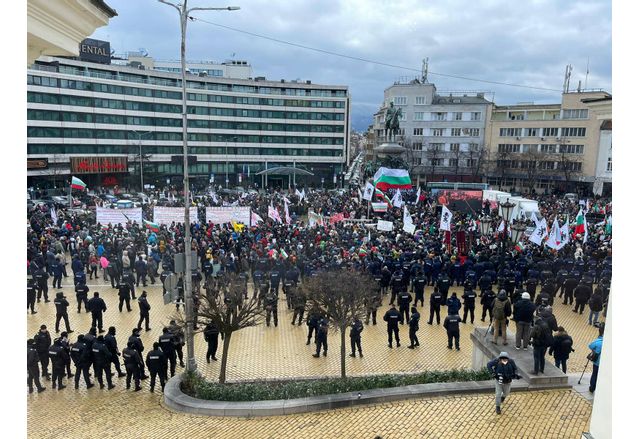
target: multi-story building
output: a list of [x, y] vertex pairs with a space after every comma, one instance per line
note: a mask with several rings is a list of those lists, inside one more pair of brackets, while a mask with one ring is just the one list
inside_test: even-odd
[[[81, 174], [87, 184], [114, 184], [138, 186], [141, 162], [145, 183], [157, 184], [171, 178], [182, 179], [182, 105], [180, 74], [139, 67], [102, 64], [62, 58], [42, 57], [27, 70], [28, 131], [27, 135], [28, 179], [30, 184], [47, 185], [68, 181], [70, 174]], [[347, 86], [318, 85], [307, 81], [269, 81], [262, 78], [245, 79], [189, 74], [187, 81], [188, 117], [189, 170], [195, 185], [205, 185], [211, 181], [231, 187], [240, 184], [265, 184], [258, 172], [280, 166], [302, 168], [313, 174], [297, 182], [312, 184], [338, 182], [348, 160], [349, 128], [349, 95]], [[287, 186], [287, 177], [270, 176], [267, 184]]]
[[591, 98], [583, 99], [582, 101], [600, 122], [600, 131], [598, 152], [596, 162], [595, 177], [596, 181], [600, 180], [602, 183], [603, 194], [611, 194], [612, 174], [612, 96], [606, 96], [602, 98]]
[[487, 134], [486, 143], [489, 148], [489, 158], [486, 163], [487, 182], [493, 186], [527, 192], [548, 192], [554, 189], [562, 189], [566, 191], [588, 190], [595, 180], [597, 159], [600, 146], [600, 130], [602, 123], [582, 100], [589, 99], [603, 99], [611, 95], [602, 91], [563, 92], [561, 104], [542, 104], [525, 103], [508, 106], [491, 106], [490, 128]]
[[384, 129], [386, 109], [391, 101], [402, 110], [402, 117], [400, 121], [400, 136], [395, 139], [405, 148], [405, 160], [415, 181], [476, 181], [481, 178], [480, 165], [485, 154], [484, 138], [491, 102], [485, 99], [485, 92], [448, 92], [439, 95], [434, 84], [415, 79], [404, 83], [397, 83], [384, 90], [384, 102], [381, 108], [374, 116], [374, 131], [379, 145], [384, 142]]

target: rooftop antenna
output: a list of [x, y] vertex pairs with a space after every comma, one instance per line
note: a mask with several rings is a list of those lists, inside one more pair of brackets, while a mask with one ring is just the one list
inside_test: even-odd
[[428, 68], [428, 64], [429, 58], [427, 57], [428, 58], [424, 58], [422, 62], [422, 75], [421, 82], [423, 83], [427, 83]]
[[580, 79], [578, 84], [577, 91], [579, 94], [581, 91], [581, 85], [582, 81]]
[[563, 93], [567, 93], [569, 92], [570, 80], [572, 68], [570, 64], [566, 66], [564, 82], [563, 89]]
[[589, 72], [589, 58], [588, 56], [587, 63], [585, 78], [584, 85], [585, 91], [587, 88], [587, 83]]

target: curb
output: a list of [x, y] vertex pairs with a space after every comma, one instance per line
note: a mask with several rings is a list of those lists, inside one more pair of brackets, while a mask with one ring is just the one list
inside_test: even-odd
[[[193, 414], [224, 417], [263, 417], [304, 413], [396, 401], [400, 400], [466, 394], [491, 393], [495, 391], [494, 380], [446, 383], [439, 383], [423, 384], [379, 389], [285, 400], [278, 400], [234, 402], [201, 400], [184, 394], [180, 388], [182, 374], [173, 376], [166, 384], [164, 392], [164, 403], [174, 411]], [[526, 383], [514, 382], [511, 387], [511, 391], [525, 391], [530, 388]]]

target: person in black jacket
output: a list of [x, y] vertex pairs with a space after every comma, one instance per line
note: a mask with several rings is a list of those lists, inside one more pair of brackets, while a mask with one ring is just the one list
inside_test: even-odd
[[552, 330], [544, 319], [538, 318], [535, 323], [532, 331], [531, 332], [531, 338], [534, 351], [533, 353], [534, 357], [534, 370], [530, 373], [537, 376], [539, 372], [544, 373], [546, 349], [553, 343], [553, 339]]
[[143, 367], [143, 361], [139, 352], [133, 348], [133, 343], [129, 342], [122, 353], [126, 370], [126, 389], [130, 389], [131, 384], [131, 380], [133, 377], [135, 384], [135, 391], [140, 391], [141, 389], [140, 383], [141, 371]]
[[574, 290], [575, 300], [575, 306], [573, 312], [577, 313], [579, 310], [579, 314], [583, 314], [584, 309], [590, 298], [592, 293], [592, 287], [583, 280], [579, 284]]
[[119, 377], [124, 377], [126, 374], [122, 372], [121, 366], [118, 357], [122, 355], [118, 348], [116, 336], [116, 328], [113, 326], [109, 327], [107, 335], [104, 338], [104, 342], [108, 349], [111, 355], [111, 361], [114, 365]]
[[27, 284], [27, 309], [31, 309], [31, 314], [36, 314], [35, 308], [36, 296], [36, 284], [34, 279], [28, 277]]
[[328, 349], [327, 339], [328, 333], [328, 322], [325, 318], [321, 318], [318, 323], [317, 327], [316, 340], [316, 353], [311, 356], [319, 359], [321, 347], [323, 348], [323, 354], [326, 358]]
[[123, 280], [118, 284], [118, 292], [119, 302], [118, 306], [119, 312], [122, 312], [123, 306], [126, 303], [127, 312], [131, 312], [131, 307], [130, 303], [131, 297], [131, 288], [129, 284]]
[[513, 319], [516, 324], [516, 335], [515, 346], [518, 351], [522, 345], [523, 350], [528, 350], [531, 326], [536, 308], [535, 304], [530, 299], [529, 293], [522, 293], [522, 298], [515, 303], [513, 307]]
[[404, 325], [405, 319], [408, 323], [410, 314], [409, 314], [412, 298], [408, 291], [404, 290], [398, 293], [398, 298], [400, 317], [400, 324]]
[[428, 281], [421, 269], [417, 274], [412, 283], [414, 295], [415, 295], [414, 302], [413, 306], [417, 306], [419, 300], [421, 303], [421, 307], [424, 307], [424, 290], [428, 283]]
[[77, 312], [80, 313], [81, 311], [81, 306], [84, 302], [85, 312], [89, 313], [88, 304], [88, 295], [89, 289], [86, 283], [82, 282], [77, 284], [74, 288], [76, 294], [77, 304], [78, 304], [77, 308]]
[[147, 287], [147, 283], [146, 279], [147, 273], [147, 264], [144, 260], [142, 255], [139, 255], [137, 260], [134, 265], [135, 273], [136, 271], [136, 286], [138, 287], [140, 286], [140, 282], [142, 279], [143, 287]]
[[112, 384], [111, 373], [111, 354], [104, 343], [104, 337], [101, 335], [97, 337], [92, 346], [92, 355], [94, 372], [96, 379], [100, 385], [100, 389], [104, 389], [103, 372], [106, 376], [106, 379], [109, 391], [110, 390], [116, 387]]
[[[175, 336], [170, 332], [169, 328], [165, 327], [162, 329], [163, 333], [159, 338], [158, 343], [170, 365], [170, 371], [172, 378], [175, 374], [175, 372], [177, 361], [177, 356], [175, 346]], [[206, 339], [206, 332], [205, 337]]]
[[351, 349], [352, 351], [350, 355], [351, 357], [355, 357], [356, 348], [358, 349], [360, 357], [363, 357], [361, 342], [361, 333], [364, 327], [361, 321], [355, 316], [351, 325], [350, 334]]
[[62, 292], [58, 292], [54, 300], [54, 304], [56, 308], [56, 316], [55, 329], [56, 333], [59, 333], [59, 324], [61, 319], [63, 319], [66, 327], [66, 332], [70, 333], [74, 331], [70, 327], [68, 314], [67, 309], [69, 307], [69, 303], [66, 298]]
[[[475, 305], [476, 293], [473, 288], [465, 288], [464, 292], [462, 297], [464, 301], [464, 312], [462, 322], [466, 324], [467, 320], [467, 315], [470, 314], [470, 321], [472, 325], [474, 323], [475, 309]], [[471, 287], [471, 285], [468, 286]]]
[[514, 361], [509, 356], [507, 352], [501, 352], [498, 357], [487, 364], [487, 368], [492, 374], [496, 380], [495, 387], [495, 395], [496, 413], [501, 415], [501, 405], [506, 399], [510, 393], [511, 383], [513, 379], [521, 379], [521, 376], [517, 372], [517, 367]]
[[596, 290], [589, 300], [588, 304], [590, 309], [589, 317], [588, 321], [589, 325], [598, 326], [599, 324], [598, 320], [600, 312], [603, 310], [603, 300], [601, 295], [599, 289]]
[[573, 345], [573, 341], [564, 328], [560, 326], [557, 333], [553, 338], [553, 342], [549, 348], [549, 355], [553, 355], [555, 362], [555, 366], [558, 368], [562, 367], [562, 371], [566, 374], [567, 366], [567, 361], [571, 352], [574, 352]]
[[88, 301], [88, 307], [91, 312], [92, 316], [92, 327], [98, 327], [100, 333], [104, 332], [103, 327], [103, 312], [107, 310], [106, 304], [103, 299], [99, 297], [99, 293], [94, 291], [94, 297]]
[[52, 363], [52, 386], [53, 390], [57, 387], [60, 391], [67, 387], [62, 384], [62, 380], [65, 376], [65, 367], [69, 356], [63, 347], [60, 339], [56, 339], [53, 345], [49, 349], [48, 353]]
[[436, 321], [439, 326], [440, 322], [440, 307], [442, 303], [442, 295], [436, 287], [430, 296], [430, 316], [428, 324], [432, 326], [434, 313], [436, 317]]
[[446, 273], [442, 273], [439, 278], [436, 284], [436, 289], [440, 292], [442, 296], [441, 305], [443, 306], [447, 305], [447, 298], [449, 289], [451, 284], [451, 280], [449, 278]]
[[318, 333], [317, 326], [322, 317], [322, 313], [319, 307], [314, 306], [307, 315], [307, 319], [308, 333], [306, 345], [309, 345], [311, 342], [311, 338], [315, 331], [314, 343], [317, 338]]
[[156, 377], [159, 377], [162, 391], [164, 391], [166, 375], [166, 357], [162, 350], [160, 350], [160, 346], [157, 342], [153, 344], [153, 350], [149, 351], [146, 357], [146, 364], [151, 376], [150, 385], [150, 392], [154, 392]]
[[395, 336], [396, 343], [396, 347], [400, 347], [399, 331], [398, 324], [400, 319], [400, 315], [395, 306], [396, 305], [391, 305], [391, 308], [384, 314], [383, 320], [387, 322], [388, 343], [388, 347], [392, 349], [392, 337]]
[[204, 330], [204, 337], [208, 347], [207, 349], [206, 358], [207, 363], [210, 363], [210, 359], [217, 361], [216, 355], [218, 344], [218, 336], [221, 335], [224, 341], [224, 334], [221, 334], [216, 326], [213, 322], [209, 322]]
[[149, 312], [151, 308], [148, 302], [147, 297], [147, 292], [144, 290], [138, 299], [140, 318], [137, 325], [138, 329], [141, 329], [144, 320], [145, 326], [145, 331], [150, 331], [151, 329], [149, 325]]
[[[127, 346], [129, 342], [133, 343], [133, 347], [140, 353], [141, 357], [144, 350], [144, 346], [140, 338], [140, 333], [139, 335], [140, 328], [132, 328], [132, 335], [128, 339]], [[142, 373], [141, 379], [145, 379], [149, 377], [145, 373], [144, 366], [141, 369], [141, 375]]]
[[49, 357], [48, 350], [51, 345], [52, 341], [50, 334], [47, 329], [46, 325], [41, 325], [40, 330], [36, 334], [33, 339], [35, 343], [35, 347], [40, 361], [41, 369], [41, 376], [47, 378], [45, 379], [49, 380], [52, 378], [48, 372], [49, 361]]
[[563, 305], [569, 304], [573, 305], [574, 295], [574, 290], [577, 286], [579, 282], [577, 278], [571, 272], [565, 280], [563, 284], [561, 293], [564, 297]]
[[27, 368], [29, 393], [33, 393], [33, 386], [34, 381], [38, 392], [39, 393], [47, 389], [41, 385], [39, 378], [39, 357], [38, 353], [36, 349], [35, 341], [32, 339], [27, 339]]
[[80, 375], [82, 373], [87, 389], [91, 388], [95, 385], [90, 382], [89, 369], [91, 365], [91, 350], [85, 343], [85, 338], [83, 335], [79, 335], [76, 343], [70, 346], [70, 355], [76, 368], [75, 373], [75, 389], [79, 388]]
[[409, 325], [409, 334], [410, 344], [409, 349], [413, 349], [416, 347], [420, 346], [418, 339], [416, 334], [419, 329], [419, 325], [420, 315], [415, 306], [410, 309], [412, 313], [408, 323]]
[[455, 338], [455, 344], [456, 350], [460, 350], [459, 343], [460, 337], [459, 326], [461, 319], [457, 312], [451, 310], [448, 316], [444, 319], [443, 326], [446, 330], [448, 339], [448, 349], [452, 349], [453, 341]]

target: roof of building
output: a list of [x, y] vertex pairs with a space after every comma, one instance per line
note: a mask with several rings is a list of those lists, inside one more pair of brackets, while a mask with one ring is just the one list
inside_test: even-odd
[[599, 98], [592, 98], [582, 99], [581, 102], [586, 103], [594, 103], [599, 102], [610, 101], [612, 100], [612, 96], [610, 95], [606, 95], [606, 96]]
[[491, 102], [485, 99], [483, 95], [469, 96], [447, 96], [435, 95], [432, 104], [490, 104]]
[[104, 0], [90, 0], [91, 3], [98, 8], [104, 12], [108, 15], [110, 19], [118, 15], [116, 11], [105, 3]]

